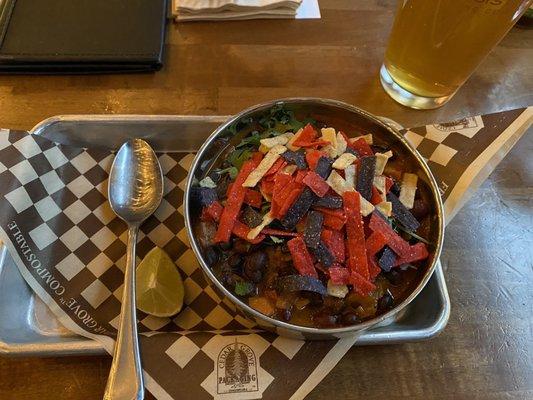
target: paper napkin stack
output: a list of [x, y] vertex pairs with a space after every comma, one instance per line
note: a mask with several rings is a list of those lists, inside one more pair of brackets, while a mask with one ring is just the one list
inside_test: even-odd
[[179, 21], [212, 20], [233, 20], [267, 18], [296, 18], [300, 8], [305, 3], [310, 3], [317, 4], [316, 0], [213, 0], [173, 0], [172, 11], [175, 18]]

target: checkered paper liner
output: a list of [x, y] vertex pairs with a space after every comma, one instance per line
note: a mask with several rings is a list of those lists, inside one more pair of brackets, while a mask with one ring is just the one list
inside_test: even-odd
[[[118, 321], [126, 246], [126, 225], [113, 214], [107, 201], [107, 179], [113, 156], [109, 151], [76, 148], [53, 143], [41, 137], [18, 131], [0, 130], [0, 237], [7, 246], [24, 278], [66, 327], [81, 335], [98, 340], [111, 354]], [[147, 387], [157, 398], [283, 399], [304, 397], [327, 374], [358, 338], [354, 337], [324, 342], [309, 342], [291, 339], [258, 329], [256, 325], [239, 314], [227, 299], [220, 298], [206, 282], [188, 242], [184, 225], [182, 203], [187, 173], [194, 155], [187, 153], [163, 153], [158, 155], [165, 177], [164, 199], [156, 212], [141, 228], [137, 256], [141, 258], [154, 246], [162, 247], [174, 259], [184, 279], [186, 308], [175, 318], [158, 318], [138, 312], [144, 370]], [[516, 142], [531, 122], [533, 109], [528, 108], [463, 119], [457, 121], [406, 130], [404, 134], [426, 159], [439, 184], [449, 219]]]

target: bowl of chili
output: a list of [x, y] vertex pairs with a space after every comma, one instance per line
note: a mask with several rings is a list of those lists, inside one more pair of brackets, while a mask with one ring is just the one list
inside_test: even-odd
[[288, 336], [311, 339], [331, 339], [354, 334], [399, 317], [403, 309], [418, 295], [431, 277], [441, 251], [444, 233], [443, 207], [437, 184], [425, 161], [398, 130], [367, 112], [339, 101], [314, 98], [292, 98], [273, 101], [252, 107], [231, 118], [212, 133], [197, 153], [191, 165], [184, 198], [185, 222], [190, 243], [207, 280], [221, 296], [227, 297], [241, 313], [261, 327]]

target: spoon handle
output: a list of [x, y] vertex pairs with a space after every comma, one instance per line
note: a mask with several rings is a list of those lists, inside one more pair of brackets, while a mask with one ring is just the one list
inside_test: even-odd
[[130, 226], [128, 232], [128, 239], [124, 286], [119, 326], [117, 338], [114, 350], [113, 360], [104, 395], [104, 400], [140, 400], [144, 399], [144, 388], [141, 365], [137, 329], [135, 290], [135, 282], [136, 246], [138, 226]]

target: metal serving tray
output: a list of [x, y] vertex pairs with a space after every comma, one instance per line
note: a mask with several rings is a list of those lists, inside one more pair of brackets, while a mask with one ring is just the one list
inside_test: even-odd
[[[137, 115], [133, 116], [109, 115], [70, 115], [50, 118], [38, 124], [31, 130], [32, 134], [41, 135], [56, 142], [82, 147], [89, 147], [99, 146], [116, 150], [127, 138], [138, 137], [146, 139], [158, 151], [194, 152], [213, 130], [228, 118], [227, 116], [165, 116]], [[99, 343], [73, 334], [64, 328], [50, 312], [45, 304], [36, 297], [22, 277], [7, 250], [0, 242], [0, 354], [11, 355], [31, 355], [35, 356], [60, 355], [105, 354], [104, 350]], [[443, 330], [448, 320], [450, 311], [450, 302], [440, 261], [431, 279], [419, 296], [391, 321], [387, 321], [380, 326], [362, 333], [355, 345], [371, 345], [418, 341], [432, 338]]]

